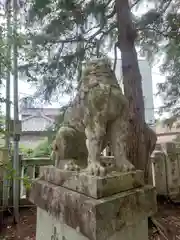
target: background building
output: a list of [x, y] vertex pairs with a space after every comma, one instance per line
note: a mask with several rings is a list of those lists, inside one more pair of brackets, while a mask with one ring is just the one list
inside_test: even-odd
[[21, 111], [22, 130], [22, 134], [20, 140], [20, 144], [23, 144], [23, 146], [33, 149], [46, 139], [49, 134], [48, 129], [48, 128], [52, 127], [54, 123], [56, 118], [60, 113], [60, 109], [58, 108], [23, 108]]
[[[146, 123], [150, 125], [150, 126], [154, 126], [155, 122], [154, 110], [153, 93], [152, 78], [151, 67], [148, 62], [149, 61], [143, 60], [139, 60], [139, 66], [142, 78], [142, 87], [144, 99], [145, 111], [145, 117]], [[115, 73], [116, 71], [116, 76], [121, 86], [123, 87], [123, 82], [122, 84], [123, 79], [122, 78], [121, 59], [119, 59], [118, 58]]]

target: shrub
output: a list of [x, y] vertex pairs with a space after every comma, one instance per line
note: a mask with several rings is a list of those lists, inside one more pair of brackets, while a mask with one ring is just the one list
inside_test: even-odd
[[37, 146], [33, 151], [31, 156], [34, 157], [42, 157], [49, 156], [51, 152], [51, 146], [48, 141], [49, 140], [46, 140], [44, 141]]

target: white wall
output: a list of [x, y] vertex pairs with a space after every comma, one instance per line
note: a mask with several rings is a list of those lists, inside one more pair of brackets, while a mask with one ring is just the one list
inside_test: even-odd
[[[142, 84], [144, 100], [145, 108], [145, 118], [147, 123], [150, 124], [154, 124], [155, 120], [154, 113], [153, 92], [152, 81], [151, 68], [149, 64], [146, 60], [139, 60], [139, 66], [142, 78]], [[121, 86], [122, 86], [122, 74], [121, 63], [121, 59], [119, 59], [117, 60], [116, 71], [116, 76]]]
[[47, 129], [47, 127], [49, 127], [52, 123], [52, 122], [45, 119], [41, 117], [32, 117], [34, 118], [30, 118], [24, 121], [22, 121], [22, 131], [42, 131]]
[[20, 146], [21, 144], [27, 148], [33, 149], [37, 147], [40, 144], [44, 142], [47, 138], [48, 137], [38, 136], [26, 135], [28, 136], [21, 136], [20, 141]]

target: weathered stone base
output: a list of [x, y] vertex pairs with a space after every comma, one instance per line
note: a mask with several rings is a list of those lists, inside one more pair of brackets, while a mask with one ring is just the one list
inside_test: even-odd
[[124, 173], [113, 171], [105, 176], [104, 177], [94, 176], [89, 175], [84, 171], [79, 172], [71, 171], [67, 171], [57, 168], [53, 166], [43, 166], [40, 170], [40, 179], [51, 183], [56, 185], [61, 186], [86, 195], [87, 196], [92, 197], [98, 199], [104, 197], [110, 196], [114, 194], [122, 192], [139, 187], [144, 186], [144, 173], [140, 170]]
[[[39, 240], [89, 240], [89, 239], [81, 234], [78, 230], [78, 228], [74, 229], [70, 227], [64, 223], [58, 220], [57, 219], [40, 208], [38, 208], [37, 211], [37, 226], [36, 239]], [[127, 227], [125, 226], [119, 231], [115, 232], [112, 236], [107, 239], [110, 240], [148, 240], [148, 228], [147, 219], [145, 219], [140, 222], [139, 222]]]
[[[60, 237], [51, 239], [57, 240], [82, 240], [131, 240], [148, 239], [147, 222], [147, 218], [156, 212], [156, 198], [155, 189], [150, 186], [142, 186], [141, 177], [137, 178], [138, 172], [126, 174], [114, 173], [103, 178], [84, 175], [80, 173], [64, 172], [58, 170], [51, 167], [41, 169], [41, 178], [37, 180], [33, 183], [30, 200], [38, 206], [37, 227], [37, 240], [48, 240], [55, 226]], [[80, 186], [76, 191], [77, 182]], [[47, 234], [41, 235], [42, 233], [47, 231]], [[123, 183], [127, 187], [123, 187]], [[109, 196], [107, 196], [109, 190]], [[136, 176], [135, 178], [131, 176]], [[138, 181], [134, 179], [139, 179]]]

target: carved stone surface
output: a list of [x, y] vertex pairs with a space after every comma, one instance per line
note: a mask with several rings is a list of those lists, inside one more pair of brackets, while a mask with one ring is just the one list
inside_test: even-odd
[[81, 79], [76, 97], [66, 112], [64, 118], [64, 122], [57, 133], [53, 146], [52, 157], [55, 158], [56, 167], [60, 166], [59, 162], [66, 159], [70, 159], [70, 162], [66, 166], [66, 170], [78, 170], [79, 167], [83, 168], [87, 167], [88, 173], [95, 175], [105, 175], [107, 172], [107, 166], [102, 165], [100, 161], [100, 154], [109, 142], [116, 162], [116, 170], [123, 172], [132, 171], [135, 167], [126, 159], [126, 143], [128, 116], [128, 102], [121, 89], [118, 84], [115, 74], [112, 70], [110, 64], [105, 60], [98, 60], [90, 61], [87, 65]]
[[143, 186], [144, 184], [144, 175], [143, 171], [138, 170], [133, 172], [124, 173], [116, 172], [112, 172], [103, 177], [97, 176], [93, 176], [89, 175], [84, 172], [79, 173], [72, 171], [67, 171], [50, 166], [43, 166], [40, 170], [40, 179], [52, 183], [56, 185], [62, 186], [67, 188], [97, 199], [103, 197], [110, 196], [117, 193]]
[[[56, 218], [44, 210], [38, 207], [37, 210], [37, 216], [38, 224], [36, 234], [36, 240], [48, 240], [52, 239], [59, 240], [90, 240], [90, 239], [86, 237], [80, 232], [79, 233], [79, 228], [75, 229], [72, 228], [60, 221]], [[143, 239], [144, 240], [148, 240], [148, 222], [147, 218], [134, 223], [133, 225], [123, 226], [120, 231], [116, 231], [113, 235], [107, 238], [106, 240], [139, 240]]]
[[43, 209], [51, 215], [55, 217], [59, 222], [78, 230], [81, 234], [91, 240], [107, 240], [116, 233], [123, 230], [124, 227], [131, 226], [140, 222], [155, 213], [156, 209], [156, 199], [155, 190], [152, 186], [147, 186], [112, 195], [109, 197], [98, 199], [91, 198], [84, 195], [60, 186], [55, 185], [41, 180], [36, 180], [33, 184], [30, 196], [31, 201], [36, 204], [39, 208]]
[[151, 157], [151, 161], [153, 165], [153, 172], [152, 170], [154, 183], [155, 184], [157, 193], [160, 195], [168, 196], [170, 199], [176, 202], [180, 202], [180, 173], [179, 156], [179, 152], [180, 150], [176, 143], [172, 142], [166, 142], [168, 143], [159, 144], [157, 149], [152, 153]]

